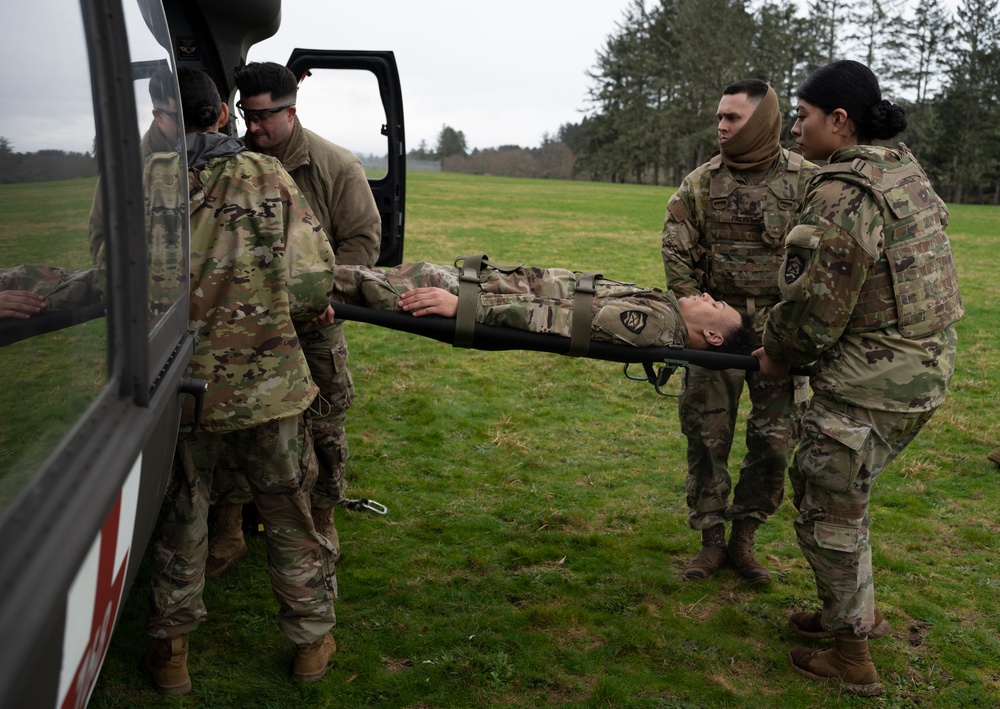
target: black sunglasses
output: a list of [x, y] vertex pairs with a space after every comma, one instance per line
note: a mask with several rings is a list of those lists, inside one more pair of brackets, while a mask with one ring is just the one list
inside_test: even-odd
[[176, 121], [179, 119], [179, 112], [173, 111], [168, 110], [154, 105], [154, 109], [160, 113]]
[[236, 107], [240, 115], [247, 124], [259, 123], [270, 115], [276, 114], [288, 108], [295, 106], [294, 102], [279, 106], [263, 109], [244, 109], [241, 101], [237, 101]]

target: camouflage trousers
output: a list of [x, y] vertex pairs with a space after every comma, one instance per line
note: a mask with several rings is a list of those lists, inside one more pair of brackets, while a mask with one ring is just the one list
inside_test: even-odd
[[[776, 511], [783, 499], [785, 470], [800, 433], [800, 421], [806, 407], [808, 383], [806, 377], [796, 376], [773, 382], [761, 379], [757, 374], [738, 370], [713, 371], [691, 365], [686, 368], [678, 405], [681, 429], [687, 439], [688, 472], [686, 482], [686, 494], [691, 529], [704, 530], [733, 519], [750, 518], [763, 522]], [[739, 403], [745, 382], [749, 388], [751, 409], [747, 417], [746, 445], [748, 450], [741, 464], [738, 481], [733, 491], [728, 460], [734, 437]]]
[[250, 488], [265, 528], [271, 586], [279, 604], [278, 624], [282, 635], [297, 644], [315, 642], [335, 625], [334, 601], [338, 593], [331, 543], [316, 532], [310, 512], [308, 494], [315, 475], [309, 431], [301, 416], [282, 418], [253, 428], [222, 434], [211, 433], [181, 434], [176, 448], [173, 471], [153, 549], [150, 611], [146, 629], [153, 637], [166, 638], [192, 632], [208, 615], [202, 599], [206, 559], [208, 555], [207, 522], [213, 473], [220, 451], [227, 443], [247, 471]]
[[[331, 508], [345, 500], [347, 487], [346, 468], [349, 452], [345, 428], [346, 415], [356, 396], [352, 378], [348, 368], [348, 351], [342, 324], [336, 324], [300, 336], [300, 344], [306, 357], [312, 378], [319, 388], [320, 393], [313, 405], [310, 416], [312, 437], [319, 472], [311, 496], [312, 505], [318, 508]], [[223, 455], [217, 467], [212, 490], [212, 503], [243, 505], [252, 501], [245, 471], [237, 463], [231, 452]]]
[[863, 639], [874, 625], [875, 604], [868, 509], [872, 488], [878, 476], [915, 437], [932, 415], [933, 411], [911, 413], [862, 409], [834, 401], [828, 397], [814, 396], [804, 418], [802, 439], [789, 472], [792, 482], [795, 506], [799, 513], [795, 526], [799, 546], [814, 572], [818, 595], [823, 604], [821, 616], [823, 626], [835, 632], [849, 630]]

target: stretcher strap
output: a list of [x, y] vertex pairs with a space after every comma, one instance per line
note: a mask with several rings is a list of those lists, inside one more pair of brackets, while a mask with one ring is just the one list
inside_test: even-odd
[[590, 335], [593, 315], [592, 305], [595, 291], [594, 281], [602, 275], [591, 271], [577, 274], [574, 292], [574, 299], [571, 322], [571, 338], [569, 350], [567, 354], [571, 356], [586, 356], [589, 350], [591, 339]]
[[457, 258], [454, 265], [459, 269], [459, 286], [454, 339], [453, 346], [464, 348], [472, 347], [475, 329], [478, 297], [481, 290], [480, 275], [484, 262], [489, 260], [485, 253]]

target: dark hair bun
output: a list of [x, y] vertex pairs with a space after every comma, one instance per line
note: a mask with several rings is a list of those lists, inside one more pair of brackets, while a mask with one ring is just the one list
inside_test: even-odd
[[195, 119], [193, 123], [200, 127], [205, 127], [213, 125], [218, 121], [220, 112], [219, 107], [204, 104], [197, 107], [196, 112]]
[[904, 110], [897, 105], [884, 99], [874, 105], [870, 110], [868, 116], [868, 133], [875, 139], [883, 140], [891, 138], [906, 129], [907, 123]]

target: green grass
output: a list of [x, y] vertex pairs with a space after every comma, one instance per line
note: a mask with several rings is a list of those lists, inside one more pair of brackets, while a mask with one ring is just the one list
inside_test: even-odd
[[[103, 318], [0, 348], [0, 476], [0, 512], [20, 492], [33, 473], [70, 429], [106, 383], [106, 325]], [[78, 268], [90, 266], [87, 221], [97, 181], [93, 178], [44, 183], [13, 184], [0, 186], [0, 214], [4, 214], [4, 228], [0, 236], [3, 255], [0, 268], [28, 263]]]
[[[1000, 289], [994, 268], [1000, 209], [955, 205], [950, 227], [969, 315], [960, 325], [960, 361], [948, 402], [908, 450], [880, 477], [871, 508], [877, 600], [894, 628], [891, 636], [872, 643], [885, 694], [865, 701], [792, 673], [786, 654], [799, 641], [785, 625], [789, 611], [817, 608], [813, 577], [795, 542], [789, 501], [758, 534], [758, 549], [776, 578], [767, 590], [744, 585], [728, 568], [706, 583], [681, 583], [677, 573], [700, 543], [686, 524], [684, 442], [677, 423], [676, 399], [658, 396], [648, 384], [626, 380], [617, 364], [537, 353], [461, 351], [428, 339], [357, 323], [347, 325], [358, 398], [348, 417], [350, 494], [386, 503], [388, 516], [337, 510], [344, 560], [338, 567], [337, 652], [328, 675], [315, 686], [289, 680], [293, 648], [277, 631], [262, 537], [250, 537], [250, 555], [223, 578], [206, 583], [205, 601], [211, 615], [191, 639], [192, 695], [175, 699], [156, 695], [140, 665], [148, 596], [144, 571], [129, 598], [90, 706], [99, 707], [727, 707], [988, 707], [1000, 703], [999, 469], [984, 458], [1000, 441], [996, 402], [1000, 384]], [[443, 262], [482, 250], [497, 262], [576, 268], [646, 285], [661, 285], [660, 232], [668, 188], [412, 172], [408, 178], [405, 258]], [[730, 460], [734, 476], [745, 449], [738, 438]]]

